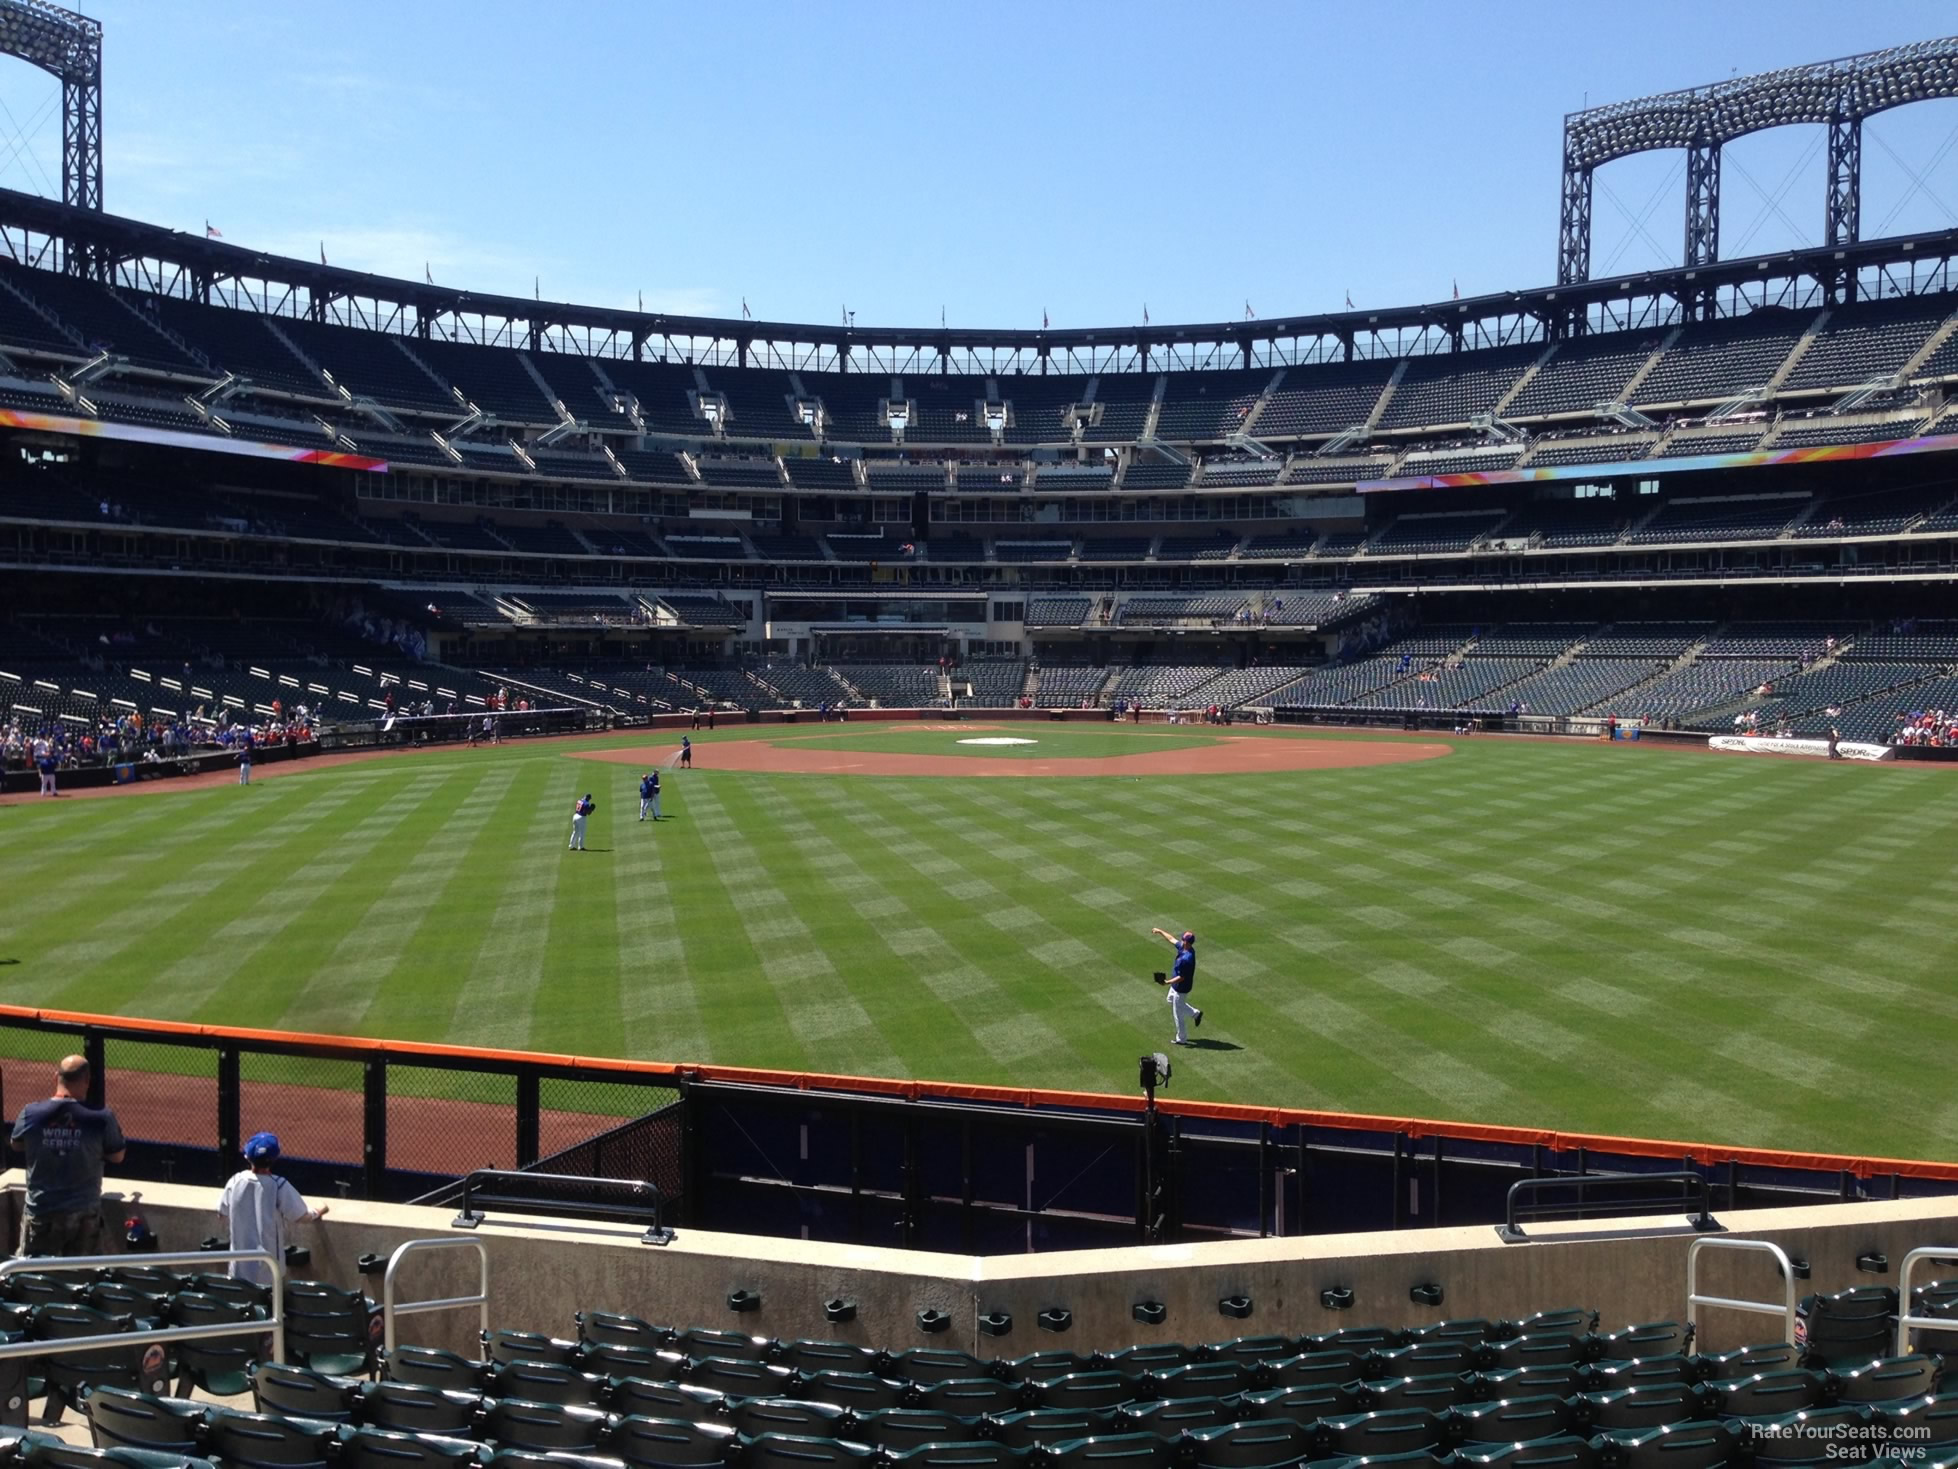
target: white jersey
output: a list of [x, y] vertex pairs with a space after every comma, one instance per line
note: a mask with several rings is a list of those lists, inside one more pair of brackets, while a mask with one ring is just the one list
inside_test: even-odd
[[[256, 1173], [248, 1169], [235, 1173], [223, 1188], [218, 1211], [228, 1226], [231, 1250], [265, 1249], [282, 1259], [287, 1240], [287, 1225], [304, 1217], [311, 1210], [294, 1185], [275, 1173]], [[236, 1261], [231, 1263], [232, 1276], [265, 1285], [271, 1284], [270, 1271], [258, 1261]]]

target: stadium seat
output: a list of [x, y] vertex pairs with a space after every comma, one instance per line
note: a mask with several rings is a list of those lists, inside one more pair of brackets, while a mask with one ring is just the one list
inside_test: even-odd
[[1045, 1461], [1055, 1469], [1168, 1469], [1172, 1461], [1172, 1446], [1151, 1433], [1131, 1433], [1083, 1438], [1049, 1446]]
[[1202, 1469], [1270, 1469], [1308, 1457], [1313, 1445], [1313, 1436], [1303, 1425], [1285, 1420], [1253, 1420], [1191, 1431], [1183, 1442], [1190, 1462]]
[[689, 1361], [683, 1354], [667, 1349], [652, 1349], [607, 1343], [597, 1344], [585, 1343], [580, 1348], [577, 1365], [580, 1372], [607, 1379], [632, 1377], [656, 1381], [672, 1381], [682, 1379], [689, 1367]]
[[612, 1457], [566, 1451], [542, 1451], [508, 1448], [493, 1451], [487, 1462], [490, 1469], [623, 1469], [622, 1461]]
[[89, 1425], [92, 1441], [100, 1448], [122, 1447], [190, 1455], [202, 1455], [202, 1435], [209, 1409], [208, 1405], [113, 1387], [99, 1387], [83, 1400], [82, 1408]]
[[270, 1362], [255, 1365], [251, 1385], [256, 1411], [336, 1422], [350, 1422], [354, 1415], [355, 1401], [363, 1384], [359, 1379], [325, 1374], [300, 1366]]
[[334, 1424], [303, 1419], [217, 1409], [209, 1416], [208, 1443], [211, 1454], [232, 1469], [319, 1469], [328, 1463], [339, 1433]]
[[990, 1365], [964, 1352], [946, 1349], [913, 1348], [895, 1354], [889, 1360], [888, 1371], [891, 1375], [922, 1386], [949, 1380], [983, 1377], [990, 1374]]
[[1884, 1358], [1858, 1369], [1837, 1373], [1835, 1395], [1838, 1402], [1871, 1404], [1895, 1402], [1931, 1395], [1939, 1389], [1940, 1365], [1936, 1358], [1922, 1355]]
[[1199, 1350], [1181, 1343], [1165, 1342], [1144, 1344], [1105, 1354], [1103, 1363], [1107, 1368], [1132, 1375], [1172, 1370], [1199, 1360], [1201, 1356]]
[[1360, 1355], [1350, 1350], [1333, 1350], [1306, 1353], [1269, 1363], [1268, 1370], [1273, 1384], [1282, 1387], [1334, 1386], [1358, 1381], [1367, 1374]]
[[1309, 1339], [1301, 1339], [1300, 1352], [1347, 1350], [1363, 1354], [1369, 1352], [1391, 1350], [1403, 1344], [1400, 1333], [1389, 1328], [1375, 1327], [1351, 1327]]
[[605, 1432], [609, 1419], [604, 1412], [591, 1408], [529, 1402], [506, 1398], [487, 1402], [482, 1424], [483, 1435], [498, 1446], [548, 1451], [561, 1450], [586, 1451], [595, 1448]]
[[1205, 1398], [1187, 1398], [1131, 1403], [1114, 1410], [1119, 1425], [1114, 1432], [1147, 1431], [1167, 1440], [1173, 1440], [1185, 1432], [1217, 1427], [1245, 1419], [1241, 1399]]
[[[905, 1405], [907, 1394], [915, 1390], [907, 1384], [867, 1373], [825, 1371], [810, 1375], [796, 1385], [796, 1391], [812, 1400], [833, 1403], [858, 1414]], [[740, 1391], [722, 1382], [715, 1382], [730, 1392]]]
[[665, 1346], [674, 1334], [670, 1329], [656, 1326], [634, 1316], [596, 1310], [578, 1312], [575, 1317], [579, 1338], [584, 1343], [596, 1345], [603, 1344], [654, 1349]]
[[1820, 1294], [1805, 1297], [1798, 1307], [1797, 1342], [1804, 1347], [1804, 1361], [1813, 1366], [1854, 1367], [1887, 1356], [1894, 1346], [1897, 1294], [1894, 1288], [1881, 1286], [1858, 1286], [1832, 1295]]
[[578, 1361], [578, 1343], [550, 1337], [540, 1333], [499, 1329], [486, 1334], [484, 1338], [485, 1356], [490, 1363], [533, 1362], [571, 1367]]
[[1689, 1349], [1691, 1338], [1690, 1330], [1673, 1321], [1631, 1326], [1596, 1338], [1598, 1355], [1601, 1360], [1625, 1360], [1679, 1354]]
[[1813, 1408], [1777, 1417], [1749, 1419], [1748, 1435], [1755, 1464], [1782, 1469], [1798, 1469], [1802, 1466], [1833, 1464], [1859, 1455], [1867, 1445], [1867, 1435], [1873, 1423], [1872, 1411], [1865, 1404]]
[[106, 1313], [160, 1318], [164, 1315], [167, 1304], [177, 1292], [159, 1290], [120, 1280], [101, 1280], [86, 1285], [81, 1292], [81, 1302]]
[[1328, 1450], [1341, 1455], [1371, 1458], [1433, 1449], [1446, 1443], [1447, 1430], [1443, 1420], [1435, 1414], [1421, 1409], [1403, 1409], [1372, 1413], [1365, 1413], [1323, 1420]]
[[1074, 1373], [1099, 1370], [1101, 1365], [1097, 1358], [1066, 1351], [1043, 1351], [1016, 1358], [1004, 1364], [1007, 1374], [1017, 1380], [1036, 1383], [1048, 1381]]
[[1201, 1361], [1151, 1374], [1147, 1381], [1151, 1389], [1164, 1398], [1216, 1397], [1240, 1394], [1250, 1385], [1251, 1373], [1235, 1361]]
[[1888, 1431], [1893, 1439], [1914, 1449], [1921, 1445], [1930, 1448], [1958, 1446], [1958, 1397], [1947, 1396], [1912, 1402], [1883, 1403], [1872, 1407], [1872, 1422]]
[[845, 1437], [866, 1442], [891, 1452], [907, 1452], [924, 1444], [958, 1442], [980, 1437], [972, 1421], [942, 1410], [891, 1408], [854, 1416], [855, 1428], [849, 1432], [816, 1433], [804, 1431], [808, 1436]]
[[1120, 1419], [1113, 1409], [1065, 1409], [1043, 1408], [1007, 1414], [988, 1420], [987, 1427], [991, 1436], [1004, 1443], [1020, 1447], [1044, 1446], [1080, 1439], [1123, 1432]]
[[1465, 1405], [1456, 1411], [1454, 1418], [1455, 1431], [1464, 1442], [1494, 1443], [1515, 1442], [1561, 1436], [1571, 1431], [1574, 1415], [1568, 1400], [1544, 1395]]
[[698, 1328], [692, 1328], [675, 1334], [670, 1343], [671, 1348], [695, 1359], [714, 1358], [760, 1362], [768, 1360], [773, 1353], [773, 1343], [766, 1339], [739, 1332]]
[[658, 1417], [707, 1418], [721, 1412], [729, 1401], [727, 1395], [715, 1389], [686, 1383], [670, 1383], [629, 1378], [612, 1381], [607, 1397], [607, 1405], [613, 1412], [623, 1415], [637, 1414]]
[[1639, 1430], [1671, 1423], [1694, 1421], [1706, 1415], [1705, 1395], [1695, 1386], [1676, 1383], [1618, 1389], [1585, 1395], [1579, 1401], [1586, 1423], [1596, 1431]]
[[470, 1359], [444, 1349], [414, 1346], [400, 1346], [383, 1356], [380, 1366], [385, 1379], [453, 1390], [478, 1391], [487, 1379], [491, 1363]]
[[285, 1342], [287, 1358], [328, 1373], [369, 1373], [373, 1367], [375, 1342], [379, 1318], [373, 1304], [357, 1291], [347, 1291], [313, 1282], [289, 1282], [285, 1289]]
[[1483, 1397], [1493, 1399], [1510, 1398], [1545, 1394], [1566, 1398], [1584, 1390], [1593, 1375], [1577, 1364], [1506, 1369], [1477, 1374]]
[[606, 1438], [607, 1449], [628, 1464], [653, 1469], [665, 1466], [698, 1466], [725, 1463], [735, 1451], [737, 1431], [729, 1424], [634, 1416], [621, 1419]]
[[271, 1305], [270, 1287], [250, 1280], [219, 1273], [199, 1273], [194, 1279], [191, 1288], [201, 1294], [245, 1305], [261, 1318], [269, 1318]]
[[1233, 1361], [1248, 1368], [1262, 1363], [1273, 1362], [1292, 1357], [1297, 1352], [1297, 1339], [1280, 1335], [1243, 1336], [1228, 1342], [1217, 1344], [1208, 1349], [1207, 1360]]
[[480, 1445], [464, 1440], [362, 1427], [351, 1432], [338, 1443], [334, 1461], [337, 1469], [475, 1469], [487, 1455]]
[[[1606, 1391], [1624, 1387], [1640, 1387], [1676, 1382], [1690, 1382], [1698, 1380], [1693, 1359], [1678, 1354], [1644, 1358], [1602, 1361], [1585, 1369], [1597, 1390]], [[1552, 1372], [1560, 1369], [1542, 1368], [1525, 1370]]]
[[[1482, 1349], [1478, 1345], [1446, 1339], [1425, 1341], [1406, 1347], [1378, 1352], [1375, 1357], [1376, 1375], [1385, 1378], [1463, 1373], [1476, 1369]], [[1500, 1364], [1507, 1366], [1522, 1366], [1528, 1363], [1519, 1361]]]
[[21, 1305], [30, 1307], [47, 1304], [83, 1304], [85, 1288], [79, 1278], [28, 1271], [4, 1277], [4, 1288], [8, 1299]]
[[[852, 1420], [846, 1410], [833, 1404], [782, 1398], [746, 1398], [733, 1404], [732, 1422], [743, 1436], [755, 1437], [765, 1433], [782, 1433], [810, 1437], [841, 1437]], [[680, 1415], [666, 1414], [652, 1417], [676, 1417]]]
[[[755, 1360], [710, 1357], [692, 1361], [687, 1372], [687, 1380], [690, 1384], [712, 1388], [731, 1396], [783, 1396], [794, 1376], [791, 1369]], [[818, 1374], [819, 1377], [832, 1378], [849, 1374]]]
[[1287, 1418], [1301, 1422], [1313, 1422], [1324, 1418], [1348, 1416], [1362, 1409], [1357, 1384], [1348, 1385], [1317, 1385], [1276, 1389], [1245, 1394], [1242, 1400], [1252, 1418]]
[[742, 1458], [744, 1469], [867, 1469], [875, 1460], [875, 1451], [867, 1446], [843, 1441], [806, 1438], [791, 1435], [767, 1434], [753, 1440], [745, 1446]]
[[1539, 1312], [1506, 1324], [1500, 1335], [1507, 1337], [1547, 1333], [1585, 1335], [1595, 1330], [1598, 1319], [1597, 1312], [1584, 1308], [1557, 1308]]
[[1596, 1451], [1588, 1440], [1576, 1437], [1556, 1437], [1532, 1441], [1499, 1445], [1464, 1443], [1453, 1456], [1461, 1469], [1595, 1469], [1598, 1462]]
[[927, 1444], [901, 1454], [890, 1455], [888, 1461], [905, 1469], [1018, 1469], [1029, 1462], [1031, 1451], [992, 1441], [965, 1441]]
[[1072, 1374], [1038, 1385], [1037, 1394], [1042, 1407], [1073, 1409], [1113, 1407], [1138, 1397], [1138, 1379], [1118, 1371], [1106, 1370]]
[[977, 1377], [945, 1380], [924, 1388], [919, 1394], [921, 1406], [966, 1418], [1016, 1411], [1038, 1395], [1027, 1385], [991, 1377]]
[[1785, 1343], [1771, 1343], [1740, 1348], [1723, 1354], [1699, 1356], [1696, 1360], [1697, 1373], [1702, 1380], [1736, 1379], [1764, 1372], [1796, 1368], [1801, 1365], [1801, 1348]]
[[[116, 1347], [73, 1352], [47, 1358], [42, 1370], [46, 1384], [43, 1423], [60, 1423], [65, 1403], [77, 1400], [85, 1390], [97, 1387], [119, 1387], [161, 1395], [168, 1386], [166, 1353], [156, 1347]], [[29, 1338], [47, 1341], [116, 1334], [155, 1324], [152, 1319], [107, 1314], [77, 1302], [36, 1304], [29, 1313]]]
[[484, 1399], [475, 1393], [393, 1382], [372, 1382], [361, 1385], [355, 1404], [355, 1417], [360, 1424], [400, 1432], [425, 1433], [448, 1437], [474, 1438]]
[[1522, 1335], [1512, 1339], [1490, 1344], [1487, 1348], [1487, 1365], [1494, 1370], [1519, 1367], [1570, 1364], [1585, 1361], [1588, 1338], [1566, 1333], [1542, 1332]]
[[783, 1344], [779, 1361], [803, 1372], [830, 1370], [869, 1372], [884, 1370], [884, 1353], [874, 1349], [846, 1342], [797, 1340]]
[[1410, 1408], [1422, 1408], [1437, 1412], [1474, 1400], [1477, 1383], [1471, 1375], [1438, 1373], [1425, 1375], [1367, 1381], [1360, 1384], [1360, 1391], [1370, 1411]]
[[1408, 1330], [1406, 1340], [1410, 1345], [1421, 1342], [1442, 1341], [1456, 1341], [1479, 1343], [1490, 1339], [1495, 1330], [1491, 1322], [1481, 1317], [1440, 1322], [1429, 1326]]
[[1736, 1457], [1740, 1441], [1732, 1428], [1718, 1422], [1694, 1422], [1652, 1428], [1638, 1433], [1601, 1436], [1600, 1441], [1614, 1445], [1620, 1469], [1715, 1469]]
[[547, 1362], [514, 1361], [496, 1363], [491, 1370], [483, 1393], [492, 1398], [513, 1398], [546, 1403], [592, 1406], [598, 1402], [601, 1383], [599, 1379], [567, 1366]]
[[[193, 1386], [217, 1397], [233, 1397], [249, 1389], [252, 1362], [262, 1353], [255, 1337], [244, 1335], [203, 1341], [184, 1341], [177, 1344], [179, 1371], [177, 1396], [188, 1397]], [[227, 1301], [199, 1292], [185, 1292], [172, 1297], [167, 1304], [164, 1319], [171, 1326], [188, 1327], [251, 1321], [252, 1309], [243, 1303]]]
[[16, 1442], [17, 1457], [14, 1461], [25, 1469], [215, 1469], [207, 1459], [185, 1454], [118, 1448], [89, 1447], [70, 1444], [52, 1436], [28, 1433]]
[[1756, 1373], [1743, 1377], [1715, 1380], [1706, 1384], [1707, 1400], [1715, 1412], [1726, 1417], [1753, 1417], [1781, 1415], [1820, 1405], [1825, 1399], [1825, 1384], [1820, 1373], [1805, 1369], [1790, 1368]]

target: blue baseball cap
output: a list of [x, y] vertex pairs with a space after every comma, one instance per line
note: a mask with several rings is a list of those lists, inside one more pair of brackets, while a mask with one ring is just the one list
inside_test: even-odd
[[246, 1159], [253, 1162], [273, 1160], [280, 1156], [280, 1143], [276, 1134], [269, 1132], [259, 1132], [250, 1137], [244, 1145], [243, 1152]]
[[1182, 936], [1182, 942], [1193, 946], [1196, 940], [1196, 937], [1193, 931], [1185, 931]]

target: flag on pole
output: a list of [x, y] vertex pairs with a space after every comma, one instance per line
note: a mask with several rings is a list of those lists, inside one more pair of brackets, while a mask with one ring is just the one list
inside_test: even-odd
[[534, 275], [534, 299], [541, 300], [541, 275]]
[[946, 325], [946, 307], [941, 303], [941, 330], [945, 329]]
[[328, 266], [328, 262], [322, 239], [320, 246], [320, 263], [324, 266]]
[[741, 300], [741, 307], [743, 319], [753, 320], [752, 315], [744, 295]]
[[206, 238], [215, 239], [222, 239], [223, 236], [221, 232], [210, 224], [207, 218], [205, 225], [205, 234]]
[[1244, 309], [1245, 319], [1250, 320], [1256, 318], [1256, 312], [1247, 298], [1244, 305]]
[[428, 262], [425, 260], [425, 282], [430, 285], [433, 285], [432, 270]]
[[1350, 293], [1350, 289], [1345, 292], [1345, 309], [1350, 310], [1355, 309]]
[[1143, 322], [1146, 327], [1150, 322], [1149, 312], [1145, 301], [1143, 308]]
[[1453, 287], [1453, 299], [1458, 300], [1461, 298], [1458, 281], [1451, 279], [1451, 283]]
[[643, 288], [637, 294], [638, 311], [643, 314], [644, 310], [643, 297]]
[[1047, 310], [1043, 306], [1042, 321], [1043, 330], [1049, 329], [1050, 325], [1049, 316]]

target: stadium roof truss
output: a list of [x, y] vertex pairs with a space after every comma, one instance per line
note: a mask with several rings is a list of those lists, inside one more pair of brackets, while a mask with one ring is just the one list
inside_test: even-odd
[[[1644, 151], [1683, 149], [1687, 155], [1683, 266], [1690, 269], [1712, 265], [1718, 258], [1721, 146], [1749, 134], [1788, 125], [1821, 125], [1828, 129], [1823, 248], [1854, 244], [1860, 239], [1861, 128], [1864, 118], [1913, 102], [1958, 97], [1958, 36], [1781, 70], [1589, 109], [1566, 116], [1557, 281], [1567, 287], [1590, 277], [1592, 175], [1599, 165]], [[1851, 274], [1837, 284], [1853, 298], [1857, 283]]]
[[1828, 299], [1849, 278], [1863, 295], [1906, 295], [1958, 289], [1958, 230], [1798, 251], [1394, 309], [1222, 323], [1064, 330], [917, 329], [777, 323], [639, 312], [474, 292], [323, 266], [0, 188], [0, 257], [44, 269], [60, 269], [80, 250], [118, 287], [291, 319], [307, 319], [407, 336], [595, 357], [816, 371], [1019, 376], [1260, 368], [1416, 356], [1540, 342], [1575, 332], [1649, 329], [1674, 324], [1690, 313], [1740, 316], [1765, 306], [1806, 307]]

